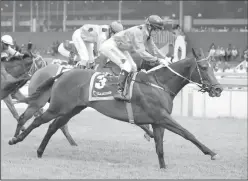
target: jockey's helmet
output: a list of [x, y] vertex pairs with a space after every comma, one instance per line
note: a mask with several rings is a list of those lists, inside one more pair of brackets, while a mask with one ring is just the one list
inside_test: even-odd
[[164, 22], [161, 17], [160, 17], [157, 15], [153, 15], [149, 16], [145, 21], [145, 24], [151, 26], [151, 28], [155, 30], [157, 29], [162, 30], [164, 27]]
[[13, 38], [9, 35], [4, 35], [1, 37], [1, 41], [6, 44], [9, 45], [13, 46], [14, 45]]
[[123, 30], [124, 29], [122, 24], [118, 21], [113, 21], [110, 25], [110, 27], [113, 33], [117, 33]]

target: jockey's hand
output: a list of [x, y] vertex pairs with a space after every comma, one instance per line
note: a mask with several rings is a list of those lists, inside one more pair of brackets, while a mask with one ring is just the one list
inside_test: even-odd
[[90, 63], [89, 61], [87, 64], [87, 68], [92, 69], [95, 67], [95, 62]]
[[76, 65], [77, 68], [84, 69], [86, 67], [84, 63], [81, 61], [79, 61]]
[[163, 65], [168, 66], [169, 65], [168, 61], [167, 61], [164, 59], [158, 58], [158, 62]]
[[19, 53], [16, 57], [18, 57], [22, 59], [23, 59], [24, 54]]

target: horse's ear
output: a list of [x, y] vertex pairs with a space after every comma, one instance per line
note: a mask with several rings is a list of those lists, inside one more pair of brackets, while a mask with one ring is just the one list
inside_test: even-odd
[[197, 56], [195, 51], [193, 47], [192, 49], [192, 52], [195, 58], [198, 58], [198, 56]]

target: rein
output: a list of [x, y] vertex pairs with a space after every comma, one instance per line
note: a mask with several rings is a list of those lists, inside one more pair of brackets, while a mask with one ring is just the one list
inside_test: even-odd
[[[149, 73], [162, 68], [165, 67], [166, 67], [172, 72], [176, 75], [193, 84], [194, 84], [201, 88], [200, 89], [199, 91], [203, 92], [207, 92], [206, 91], [203, 85], [204, 85], [201, 73], [200, 72], [199, 66], [198, 66], [197, 62], [200, 62], [206, 60], [206, 58], [204, 58], [200, 60], [197, 61], [195, 57], [196, 66], [193, 70], [190, 75], [190, 79], [189, 79], [182, 75], [177, 72], [170, 67], [166, 65], [162, 64], [159, 65], [153, 68], [146, 72], [147, 73]], [[143, 84], [160, 89], [166, 92], [168, 92], [168, 91], [174, 95], [175, 96], [176, 94], [168, 89], [164, 88], [166, 87], [161, 86], [148, 82], [146, 83], [138, 81], [132, 79], [131, 81], [132, 81]], [[201, 83], [200, 84], [191, 80], [191, 77], [192, 73], [195, 69], [196, 67], [199, 74]], [[159, 83], [157, 79], [157, 77], [156, 75], [154, 76], [157, 83], [158, 85]], [[140, 70], [144, 72], [146, 71], [142, 70]]]
[[41, 59], [42, 63], [41, 68], [45, 67], [47, 65], [46, 61], [44, 61], [42, 57], [39, 55], [37, 55], [33, 60], [33, 62], [31, 66], [29, 72], [28, 70], [28, 75], [32, 76], [34, 72], [38, 70], [39, 69], [36, 62], [37, 60]]

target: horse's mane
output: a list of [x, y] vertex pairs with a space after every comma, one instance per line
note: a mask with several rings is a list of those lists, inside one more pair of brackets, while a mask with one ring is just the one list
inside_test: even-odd
[[22, 58], [15, 56], [11, 57], [10, 56], [9, 62], [21, 61], [22, 59]]

